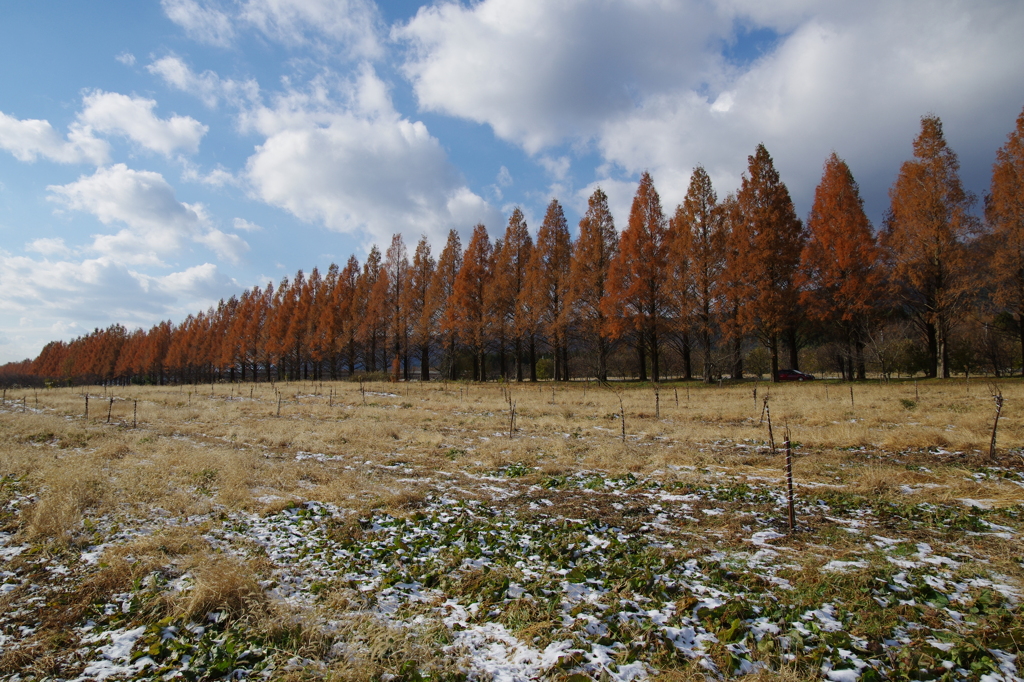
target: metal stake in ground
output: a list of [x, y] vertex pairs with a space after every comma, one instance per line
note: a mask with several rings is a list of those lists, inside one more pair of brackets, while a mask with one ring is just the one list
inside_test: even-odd
[[88, 411], [89, 401], [89, 397], [87, 392], [85, 395], [85, 412], [84, 416], [87, 420], [89, 409]]
[[654, 388], [655, 392], [656, 412], [656, 419], [660, 419], [660, 393], [659, 386], [656, 382]]
[[108, 413], [106, 423], [109, 424], [111, 419], [112, 407], [114, 401], [114, 397], [112, 395], [109, 400]]
[[792, 457], [790, 432], [787, 424], [785, 431], [785, 440], [784, 444], [786, 452], [786, 463], [788, 494], [788, 517], [790, 533], [795, 530], [795, 512], [793, 482], [792, 467]]
[[621, 395], [617, 395], [620, 405], [621, 431], [622, 441], [625, 442], [626, 437], [625, 416], [622, 398]]
[[765, 395], [763, 412], [767, 420], [770, 449], [772, 455], [776, 454], [776, 449], [774, 441], [772, 425], [770, 414], [769, 401], [769, 397]]
[[995, 456], [997, 433], [998, 424], [1004, 399], [1001, 393], [1001, 389], [995, 389], [993, 396], [996, 406], [996, 410], [990, 445], [989, 459], [993, 461], [995, 460]]
[[137, 399], [134, 400], [133, 413], [133, 428], [134, 430], [137, 426]]
[[515, 427], [516, 407], [516, 402], [512, 400], [510, 396], [509, 402], [510, 406], [510, 420], [509, 435], [510, 441], [513, 437]]

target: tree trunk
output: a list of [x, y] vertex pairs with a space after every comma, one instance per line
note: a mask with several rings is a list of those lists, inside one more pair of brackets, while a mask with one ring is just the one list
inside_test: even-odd
[[861, 381], [866, 381], [866, 367], [864, 355], [864, 343], [858, 336], [854, 341], [855, 348], [857, 375], [857, 379]]
[[561, 366], [561, 360], [560, 345], [556, 336], [552, 341], [553, 371], [553, 380], [557, 382], [561, 380], [562, 369]]
[[701, 332], [701, 337], [702, 349], [704, 354], [703, 383], [711, 383], [713, 367], [712, 362], [711, 337], [709, 328], [706, 325]]
[[795, 327], [792, 327], [787, 330], [787, 343], [789, 351], [791, 369], [799, 371], [799, 363], [797, 331]]
[[653, 325], [649, 335], [651, 343], [651, 353], [652, 379], [656, 384], [660, 379], [660, 360], [657, 330]]
[[522, 342], [521, 338], [517, 336], [515, 340], [515, 351], [516, 373], [516, 381], [522, 383], [524, 378], [522, 364], [523, 359], [522, 356]]
[[692, 373], [691, 350], [690, 337], [688, 332], [683, 332], [682, 339], [682, 348], [683, 376], [684, 380], [692, 380]]
[[499, 374], [502, 380], [507, 381], [508, 377], [506, 354], [506, 342], [503, 333], [499, 338]]
[[732, 378], [735, 380], [743, 380], [742, 337], [736, 337], [733, 341], [733, 361]]
[[420, 377], [421, 381], [427, 382], [430, 380], [429, 355], [429, 346], [425, 344], [420, 346], [420, 362], [421, 366], [420, 371]]
[[608, 352], [607, 343], [603, 336], [598, 335], [598, 379], [602, 382], [607, 382], [607, 358]]
[[636, 347], [637, 349], [638, 373], [638, 379], [641, 381], [647, 381], [648, 377], [647, 372], [646, 359], [645, 336], [641, 331], [639, 337]]
[[938, 376], [939, 355], [936, 328], [933, 323], [925, 322], [925, 329], [927, 337], [928, 355], [928, 365], [926, 375], [932, 379]]
[[536, 347], [535, 336], [532, 332], [530, 336], [529, 349], [530, 379], [531, 382], [537, 382], [536, 361]]
[[777, 334], [772, 334], [769, 338], [769, 345], [771, 357], [771, 367], [772, 381], [773, 383], [778, 382], [779, 360], [779, 338]]

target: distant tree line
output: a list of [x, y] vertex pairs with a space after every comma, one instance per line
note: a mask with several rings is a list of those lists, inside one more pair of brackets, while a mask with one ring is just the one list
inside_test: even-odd
[[957, 156], [947, 145], [939, 118], [924, 116], [911, 159], [901, 165], [883, 225], [876, 232], [865, 214], [856, 181], [846, 163], [833, 153], [826, 161], [806, 224], [797, 217], [787, 188], [763, 144], [751, 155], [739, 189], [720, 200], [704, 167], [695, 168], [683, 203], [666, 216], [650, 174], [643, 173], [624, 230], [617, 231], [603, 190], [594, 190], [574, 241], [560, 203], [552, 199], [535, 237], [516, 207], [502, 236], [493, 240], [484, 226], [477, 224], [465, 249], [454, 229], [436, 260], [425, 237], [416, 244], [411, 261], [401, 235], [395, 235], [385, 253], [374, 247], [362, 264], [356, 259], [252, 289], [182, 321], [131, 331], [117, 324], [70, 341], [51, 341], [35, 360], [0, 367], [0, 380], [35, 378], [59, 382], [181, 382], [337, 379], [365, 373], [387, 373], [396, 378], [529, 381], [624, 376], [645, 380], [742, 378], [745, 372], [775, 376], [781, 366], [833, 371], [847, 379], [863, 379], [868, 371], [947, 377], [953, 372], [987, 370], [997, 375], [1021, 368], [1024, 351], [1024, 111], [1005, 145], [998, 151], [981, 219], [974, 212], [975, 198], [961, 186]]

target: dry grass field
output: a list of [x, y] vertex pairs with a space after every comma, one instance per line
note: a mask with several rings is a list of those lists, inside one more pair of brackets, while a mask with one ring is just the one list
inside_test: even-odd
[[[996, 459], [988, 455], [994, 411], [991, 383], [976, 380], [857, 384], [768, 384], [639, 386], [357, 383], [90, 388], [87, 418], [83, 388], [8, 391], [0, 408], [0, 679], [496, 680], [691, 680], [747, 675], [752, 679], [1021, 679], [1024, 642], [1024, 384], [1006, 380]], [[784, 438], [788, 427], [792, 444], [796, 529], [788, 529]], [[776, 453], [771, 449], [763, 399], [767, 394]]]

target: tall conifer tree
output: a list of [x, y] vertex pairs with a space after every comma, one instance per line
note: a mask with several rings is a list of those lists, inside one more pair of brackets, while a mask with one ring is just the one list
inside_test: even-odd
[[949, 338], [958, 317], [968, 303], [974, 282], [967, 244], [978, 228], [971, 211], [975, 198], [963, 188], [959, 175], [959, 163], [956, 155], [946, 143], [940, 118], [926, 115], [921, 121], [921, 132], [913, 143], [914, 159], [903, 163], [898, 176], [889, 193], [891, 204], [883, 237], [883, 245], [891, 262], [894, 289], [905, 309], [921, 330], [927, 347], [929, 376], [949, 377]]
[[993, 233], [995, 246], [992, 263], [996, 285], [995, 302], [1015, 319], [1021, 347], [1022, 358], [1024, 358], [1024, 109], [1016, 120], [1016, 128], [1011, 133], [1005, 145], [998, 150], [993, 168], [990, 191], [986, 199], [986, 218]]
[[838, 328], [841, 338], [848, 347], [845, 376], [865, 379], [864, 348], [867, 318], [881, 295], [882, 277], [880, 256], [870, 222], [865, 214], [857, 183], [845, 162], [833, 152], [825, 163], [821, 181], [815, 191], [814, 200], [807, 222], [808, 237], [802, 253], [798, 282], [801, 304], [810, 318]]
[[579, 236], [573, 245], [570, 267], [569, 290], [564, 312], [568, 319], [564, 327], [575, 327], [586, 346], [595, 350], [597, 359], [597, 376], [600, 381], [607, 381], [610, 344], [606, 328], [606, 316], [602, 309], [602, 302], [607, 294], [609, 268], [617, 253], [619, 237], [608, 204], [607, 195], [598, 187], [589, 198], [587, 211], [581, 219], [579, 225]]
[[795, 338], [796, 312], [798, 294], [795, 279], [805, 237], [801, 221], [797, 217], [788, 190], [774, 167], [774, 162], [763, 144], [759, 144], [754, 155], [748, 157], [748, 171], [743, 178], [737, 200], [739, 219], [733, 227], [732, 236], [736, 258], [734, 263], [740, 294], [739, 321], [744, 331], [756, 333], [770, 352], [772, 379], [778, 380], [780, 339], [786, 333], [790, 338], [790, 364], [793, 369], [798, 369]]

